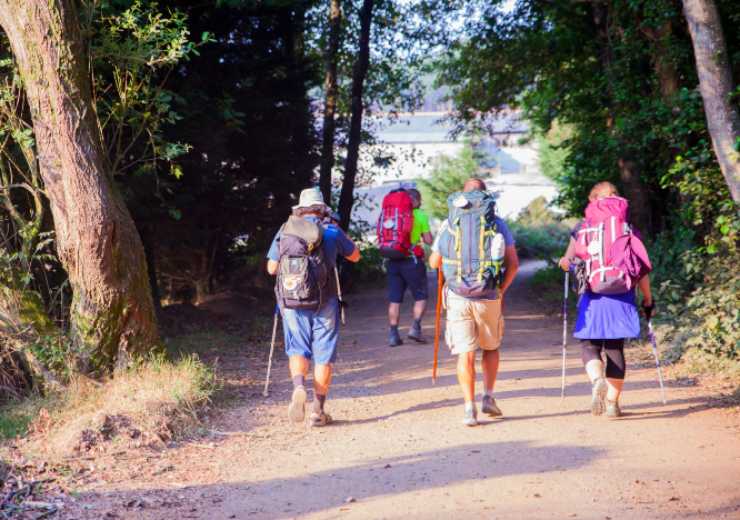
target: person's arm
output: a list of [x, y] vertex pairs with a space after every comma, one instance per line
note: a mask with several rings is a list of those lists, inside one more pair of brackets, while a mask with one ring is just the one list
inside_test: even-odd
[[278, 266], [279, 256], [279, 248], [280, 232], [282, 231], [282, 227], [275, 235], [270, 245], [267, 255], [267, 264], [266, 269], [269, 275], [275, 276], [277, 274], [279, 265]]
[[361, 254], [359, 249], [355, 246], [354, 249], [350, 255], [346, 256], [345, 257], [346, 260], [350, 262], [354, 263], [358, 262], [361, 258]]
[[441, 268], [442, 262], [442, 257], [439, 253], [435, 252], [432, 252], [429, 258], [429, 266], [433, 269], [437, 269]]
[[571, 237], [567, 248], [563, 256], [559, 261], [559, 265], [563, 271], [568, 271], [570, 267], [571, 260], [575, 255], [576, 244], [575, 240]]
[[354, 263], [358, 262], [360, 260], [361, 256], [359, 249], [356, 245], [346, 234], [342, 229], [337, 227], [338, 234], [337, 237], [337, 252], [348, 261]]
[[502, 297], [506, 291], [512, 283], [519, 269], [519, 260], [515, 245], [511, 245], [505, 247], [504, 259], [503, 263], [505, 268], [504, 278], [503, 278], [500, 289]]
[[650, 307], [653, 305], [653, 301], [650, 282], [649, 275], [645, 275], [638, 283], [638, 287], [643, 297], [642, 304], [643, 307]]
[[422, 233], [421, 237], [423, 242], [428, 245], [431, 245], [433, 242], [433, 235], [429, 231]]

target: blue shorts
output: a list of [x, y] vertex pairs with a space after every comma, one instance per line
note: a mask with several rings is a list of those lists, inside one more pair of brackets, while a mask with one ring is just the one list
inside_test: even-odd
[[285, 342], [285, 351], [288, 356], [302, 356], [309, 360], [313, 359], [316, 364], [326, 365], [335, 361], [338, 341], [339, 323], [339, 307], [337, 297], [332, 297], [319, 310], [290, 309], [282, 308], [281, 312], [282, 316]]
[[392, 303], [402, 303], [406, 289], [408, 288], [412, 295], [415, 301], [427, 300], [428, 296], [428, 288], [426, 268], [424, 260], [420, 259], [409, 258], [402, 260], [387, 260], [386, 264], [388, 280], [388, 300]]

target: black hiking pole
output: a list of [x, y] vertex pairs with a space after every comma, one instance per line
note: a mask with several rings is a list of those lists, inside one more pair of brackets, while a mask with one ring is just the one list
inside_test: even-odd
[[668, 403], [667, 402], [665, 394], [664, 383], [661, 364], [660, 363], [656, 339], [655, 336], [650, 318], [647, 319], [648, 333], [648, 337], [651, 343], [653, 353], [656, 365], [659, 381], [661, 393], [662, 401], [664, 405]]
[[568, 294], [569, 272], [566, 270], [564, 278], [564, 292], [562, 314], [563, 312], [562, 352], [562, 366], [561, 389], [561, 401], [564, 400], [566, 383], [566, 365], [567, 343], [567, 311], [568, 313], [567, 304]]
[[267, 398], [269, 394], [268, 390], [270, 381], [271, 369], [276, 338], [277, 332], [278, 321], [279, 313], [279, 308], [277, 304], [276, 304], [275, 308], [270, 349], [267, 370], [265, 383], [262, 395]]

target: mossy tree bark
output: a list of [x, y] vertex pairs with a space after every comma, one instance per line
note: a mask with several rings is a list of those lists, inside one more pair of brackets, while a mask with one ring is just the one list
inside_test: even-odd
[[128, 363], [131, 357], [147, 353], [160, 345], [142, 244], [132, 219], [111, 177], [92, 98], [76, 3], [72, 0], [0, 0], [0, 25], [7, 34], [23, 83], [32, 117], [40, 170], [54, 219], [59, 257], [68, 274], [74, 296], [71, 309], [71, 332], [80, 357], [80, 369], [89, 373], [101, 373]]
[[737, 149], [738, 141], [740, 137], [740, 115], [732, 103], [731, 98], [734, 88], [728, 52], [716, 3], [712, 0], [683, 0], [684, 12], [693, 44], [700, 89], [703, 100], [708, 127], [716, 157], [734, 201], [740, 204], [740, 154]]

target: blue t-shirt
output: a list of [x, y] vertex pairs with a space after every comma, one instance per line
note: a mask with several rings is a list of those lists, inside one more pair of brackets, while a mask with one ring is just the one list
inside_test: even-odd
[[[496, 216], [494, 220], [496, 226], [497, 232], [503, 236], [505, 245], [507, 247], [515, 245], [515, 240], [510, 230], [504, 220]], [[452, 240], [452, 234], [444, 231], [447, 221], [446, 219], [443, 224], [443, 228], [439, 231], [432, 246], [432, 251], [439, 254], [442, 249], [447, 250], [447, 244], [442, 241]], [[480, 297], [470, 299], [498, 299], [498, 292], [497, 288], [492, 288]], [[440, 242], [442, 242], [442, 247], [440, 247]]]
[[[353, 241], [346, 235], [342, 229], [335, 225], [330, 223], [322, 223], [320, 218], [312, 216], [307, 216], [306, 219], [316, 223], [320, 223], [324, 229], [322, 241], [322, 247], [328, 262], [331, 268], [336, 267], [336, 259], [338, 255], [345, 257], [351, 255], [356, 247]], [[274, 261], [279, 261], [279, 251], [278, 247], [280, 238], [280, 232], [278, 231], [273, 240], [267, 254], [267, 258]]]

